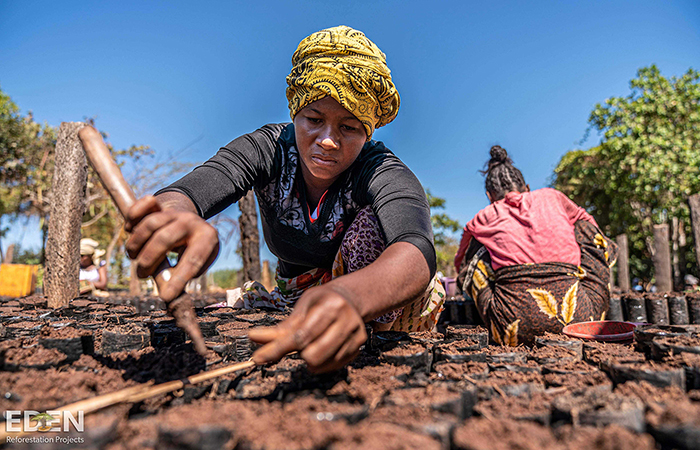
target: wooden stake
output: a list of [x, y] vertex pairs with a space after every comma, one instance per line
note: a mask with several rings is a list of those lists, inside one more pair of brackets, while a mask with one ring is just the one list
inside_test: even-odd
[[673, 280], [673, 289], [679, 292], [684, 290], [684, 282], [683, 278], [685, 270], [685, 260], [684, 255], [685, 237], [683, 231], [683, 224], [678, 217], [674, 216], [671, 223], [671, 252]]
[[85, 207], [85, 194], [87, 179], [87, 163], [77, 134], [86, 124], [80, 123], [63, 122], [59, 128], [56, 146], [55, 169], [52, 184], [51, 210], [48, 225], [48, 232], [46, 246], [46, 272], [44, 280], [45, 292], [48, 298], [48, 307], [53, 309], [65, 306], [79, 294], [79, 264], [80, 258], [79, 243], [81, 234], [80, 228]]
[[693, 236], [694, 243], [696, 255], [696, 261], [700, 262], [700, 194], [694, 194], [689, 197], [689, 205], [691, 213]]
[[262, 267], [261, 282], [266, 289], [271, 292], [274, 289], [275, 285], [273, 282], [272, 272], [270, 268], [270, 262], [267, 260], [263, 260]]
[[243, 263], [243, 267], [244, 281], [260, 281], [261, 277], [259, 239], [255, 195], [253, 191], [249, 191], [246, 195], [239, 200], [238, 204], [241, 214], [239, 218], [241, 251], [241, 256]]
[[6, 253], [2, 258], [2, 263], [5, 264], [11, 264], [14, 258], [14, 254], [15, 244], [10, 244], [7, 249]]
[[653, 231], [655, 252], [652, 257], [655, 273], [657, 292], [669, 292], [673, 290], [670, 251], [669, 238], [669, 228], [667, 224], [653, 225]]
[[616, 263], [617, 269], [617, 283], [622, 293], [630, 292], [629, 262], [628, 241], [626, 234], [621, 234], [616, 237], [616, 241], [619, 248], [618, 258]]
[[134, 297], [139, 296], [142, 294], [141, 287], [140, 279], [138, 278], [136, 264], [132, 262], [129, 269], [130, 274], [129, 285], [129, 295]]

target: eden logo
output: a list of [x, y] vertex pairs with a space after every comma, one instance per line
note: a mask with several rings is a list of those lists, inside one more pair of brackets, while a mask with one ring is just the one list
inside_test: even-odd
[[15, 410], [9, 410], [4, 413], [5, 419], [5, 431], [9, 433], [16, 432], [68, 432], [72, 428], [79, 432], [84, 432], [84, 412], [79, 410], [77, 420], [71, 411], [47, 411], [43, 413], [29, 410], [25, 411]]

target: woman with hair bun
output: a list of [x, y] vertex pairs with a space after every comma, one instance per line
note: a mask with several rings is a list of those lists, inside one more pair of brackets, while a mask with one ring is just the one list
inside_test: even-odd
[[458, 285], [464, 294], [472, 297], [494, 341], [499, 344], [515, 346], [532, 343], [535, 336], [549, 332], [560, 333], [564, 325], [571, 323], [603, 318], [609, 304], [609, 273], [617, 255], [617, 245], [603, 235], [593, 217], [559, 191], [549, 188], [531, 191], [522, 174], [502, 147], [494, 145], [490, 151], [490, 159], [484, 172], [486, 193], [491, 204], [482, 210], [466, 225], [455, 261], [458, 274]]

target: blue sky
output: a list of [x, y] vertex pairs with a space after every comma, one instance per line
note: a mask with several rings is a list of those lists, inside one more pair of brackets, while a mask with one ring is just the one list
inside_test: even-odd
[[[593, 106], [611, 96], [628, 95], [628, 83], [640, 67], [657, 64], [664, 76], [680, 75], [690, 68], [700, 69], [700, 1], [432, 1], [264, 1], [248, 2], [120, 1], [94, 2], [1, 0], [0, 5], [0, 86], [26, 112], [31, 110], [37, 120], [53, 125], [95, 116], [99, 128], [108, 132], [112, 143], [119, 149], [134, 144], [150, 145], [162, 159], [179, 152], [178, 158], [194, 163], [204, 161], [225, 143], [266, 123], [289, 121], [284, 89], [292, 54], [300, 40], [316, 30], [342, 24], [361, 30], [384, 51], [402, 102], [397, 120], [374, 133], [413, 170], [426, 188], [447, 200], [447, 213], [464, 224], [487, 203], [479, 171], [488, 157], [489, 146], [499, 144], [507, 149], [533, 189], [546, 186], [557, 162], [567, 150], [595, 145], [599, 138], [594, 134], [580, 145]], [[15, 239], [30, 248], [37, 238], [30, 228], [15, 225], [3, 246]], [[237, 266], [235, 257], [225, 249], [214, 268]]]

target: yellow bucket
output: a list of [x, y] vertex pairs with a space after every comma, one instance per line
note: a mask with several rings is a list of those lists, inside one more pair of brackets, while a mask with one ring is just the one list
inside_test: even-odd
[[36, 283], [37, 265], [7, 264], [0, 264], [0, 296], [19, 297], [23, 297], [34, 293]]

